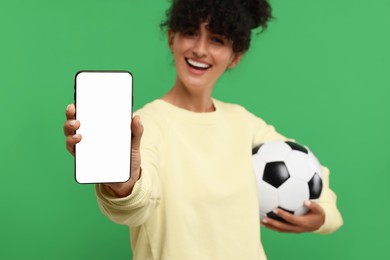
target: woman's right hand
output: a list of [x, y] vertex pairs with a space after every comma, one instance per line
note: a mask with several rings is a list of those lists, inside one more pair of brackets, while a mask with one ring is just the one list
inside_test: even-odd
[[[141, 164], [140, 147], [141, 139], [143, 132], [143, 127], [139, 116], [135, 116], [132, 120], [131, 125], [132, 134], [131, 169], [131, 178], [127, 182], [121, 183], [114, 183], [106, 184], [116, 195], [118, 197], [123, 197], [128, 196], [131, 192], [136, 181], [138, 181], [141, 175]], [[81, 141], [82, 135], [74, 133], [80, 128], [80, 122], [75, 119], [75, 114], [76, 110], [74, 104], [69, 104], [66, 110], [66, 121], [64, 125], [64, 133], [66, 137], [66, 149], [75, 157], [75, 145]]]

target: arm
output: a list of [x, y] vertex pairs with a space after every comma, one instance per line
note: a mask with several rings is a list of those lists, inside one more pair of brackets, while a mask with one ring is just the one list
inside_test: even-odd
[[[312, 201], [308, 201], [306, 205], [309, 208], [309, 212], [303, 216], [296, 216], [284, 211], [280, 209], [276, 209], [276, 214], [285, 219], [288, 223], [281, 222], [270, 218], [265, 218], [262, 224], [268, 228], [281, 232], [291, 232], [295, 233], [310, 232], [325, 234], [331, 233], [337, 230], [343, 223], [342, 217], [336, 205], [337, 198], [335, 193], [330, 189], [329, 182], [329, 171], [326, 167], [322, 167], [323, 173], [323, 188], [321, 196], [317, 202]], [[254, 146], [266, 141], [273, 140], [287, 140], [287, 138], [277, 133], [273, 127], [268, 125], [262, 120], [252, 115], [252, 120], [256, 122], [253, 145]]]
[[[141, 168], [140, 163], [141, 162], [140, 155], [140, 145], [141, 139], [143, 132], [143, 127], [139, 117], [135, 116], [132, 120], [131, 124], [132, 134], [132, 150], [131, 152], [132, 156], [131, 161], [131, 178], [127, 182], [121, 183], [116, 183], [106, 184], [109, 189], [118, 197], [122, 197], [126, 196], [130, 194], [135, 183], [139, 179], [140, 175]], [[75, 145], [81, 141], [82, 137], [80, 134], [75, 134], [75, 131], [80, 128], [80, 122], [77, 120], [75, 120], [75, 115], [76, 111], [74, 103], [67, 106], [66, 115], [67, 120], [64, 125], [64, 133], [66, 137], [66, 147], [69, 152], [75, 157]]]
[[[160, 183], [158, 175], [158, 169], [159, 161], [158, 152], [160, 140], [160, 132], [157, 126], [149, 116], [141, 114], [143, 120], [142, 122], [144, 130], [141, 143], [138, 143], [138, 150], [132, 149], [132, 168], [139, 165], [140, 173], [139, 178], [134, 184], [130, 193], [124, 193], [124, 196], [120, 196], [111, 186], [101, 185], [96, 185], [95, 189], [99, 206], [102, 212], [112, 221], [119, 224], [131, 226], [137, 226], [143, 224], [154, 212], [160, 201]], [[133, 145], [137, 147], [136, 141]]]
[[135, 184], [131, 193], [125, 197], [117, 197], [115, 193], [108, 186], [99, 184], [95, 186], [96, 194], [99, 206], [104, 215], [106, 215], [109, 219], [118, 224], [133, 226], [137, 226], [143, 224], [154, 211], [159, 203], [159, 191], [158, 187], [153, 187], [153, 181], [147, 173], [142, 173], [140, 179]]
[[[132, 226], [139, 225], [146, 221], [148, 217], [152, 214], [159, 203], [160, 190], [159, 189], [159, 181], [157, 175], [157, 167], [152, 167], [154, 161], [146, 160], [141, 164], [141, 139], [144, 129], [139, 117], [135, 116], [132, 121], [132, 147], [131, 170], [131, 177], [126, 183], [96, 184], [95, 189], [99, 206], [102, 211], [108, 218], [117, 223]], [[81, 141], [81, 135], [74, 135], [75, 131], [80, 127], [80, 122], [75, 119], [75, 105], [68, 105], [66, 113], [67, 120], [64, 125], [64, 133], [66, 137], [66, 148], [74, 157], [74, 146]], [[156, 149], [151, 148], [149, 153], [156, 154]], [[146, 152], [146, 158], [151, 158]]]
[[270, 229], [281, 232], [292, 233], [313, 232], [323, 234], [329, 234], [335, 231], [342, 226], [343, 222], [341, 215], [336, 205], [337, 198], [334, 192], [329, 187], [329, 170], [323, 166], [323, 188], [321, 196], [317, 202], [311, 201], [306, 201], [305, 206], [309, 208], [309, 212], [302, 216], [296, 216], [277, 208], [276, 214], [288, 222], [286, 223], [269, 218], [263, 219], [263, 225]]

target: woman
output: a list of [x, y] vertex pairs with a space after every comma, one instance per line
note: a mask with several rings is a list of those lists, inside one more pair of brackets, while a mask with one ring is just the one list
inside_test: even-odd
[[[261, 243], [256, 184], [251, 162], [251, 151], [254, 146], [267, 140], [286, 139], [270, 126], [238, 105], [228, 104], [212, 98], [212, 91], [216, 82], [225, 70], [234, 68], [249, 47], [251, 30], [260, 26], [264, 29], [271, 16], [271, 9], [267, 1], [217, 0], [175, 0], [167, 13], [167, 20], [161, 25], [168, 28], [168, 44], [174, 58], [177, 73], [174, 85], [166, 95], [146, 105], [136, 113], [131, 126], [133, 135], [131, 179], [127, 183], [96, 185], [97, 198], [102, 212], [114, 222], [129, 226], [133, 259], [266, 259]], [[325, 183], [320, 203], [308, 202], [309, 213], [304, 216], [295, 216], [281, 210], [276, 213], [288, 222], [265, 218], [262, 224], [268, 228], [283, 232], [312, 232], [329, 233], [334, 231], [343, 223], [336, 206], [336, 198], [328, 185], [328, 171], [324, 167]], [[67, 109], [67, 119], [65, 129], [67, 149], [74, 155], [74, 145], [82, 140], [80, 135], [73, 135], [81, 124], [74, 119], [75, 109], [71, 104]]]

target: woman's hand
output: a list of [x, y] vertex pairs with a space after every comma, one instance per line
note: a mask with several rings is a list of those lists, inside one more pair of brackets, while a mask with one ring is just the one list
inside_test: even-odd
[[[132, 133], [131, 170], [131, 178], [127, 182], [121, 183], [117, 183], [105, 184], [119, 197], [123, 197], [128, 196], [131, 192], [136, 181], [140, 178], [141, 174], [141, 164], [140, 147], [141, 139], [143, 132], [143, 127], [140, 119], [137, 115], [132, 119], [131, 126]], [[64, 125], [64, 133], [66, 137], [66, 149], [75, 157], [75, 145], [82, 140], [82, 136], [79, 134], [75, 134], [75, 131], [79, 129], [81, 123], [77, 120], [75, 120], [75, 116], [76, 110], [74, 104], [70, 104], [67, 108], [66, 113], [66, 121]]]
[[279, 221], [268, 217], [263, 219], [262, 224], [266, 227], [273, 230], [280, 232], [291, 233], [296, 233], [311, 232], [316, 230], [320, 228], [324, 223], [325, 219], [325, 215], [324, 211], [318, 203], [311, 201], [306, 201], [305, 206], [309, 209], [308, 213], [302, 216], [293, 215], [279, 208], [274, 213], [285, 220], [286, 222]]
[[64, 133], [66, 137], [66, 148], [74, 157], [75, 155], [75, 151], [74, 149], [76, 144], [80, 142], [82, 138], [80, 134], [75, 134], [75, 131], [79, 129], [80, 125], [79, 121], [75, 120], [75, 108], [74, 104], [71, 104], [67, 106], [66, 113], [66, 117], [67, 119], [64, 125]]

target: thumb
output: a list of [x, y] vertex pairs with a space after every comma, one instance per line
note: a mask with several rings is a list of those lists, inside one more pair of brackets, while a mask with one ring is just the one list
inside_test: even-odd
[[140, 147], [141, 139], [143, 132], [143, 127], [141, 119], [139, 116], [134, 116], [132, 120], [131, 126], [132, 138], [132, 149], [134, 149], [138, 151]]

